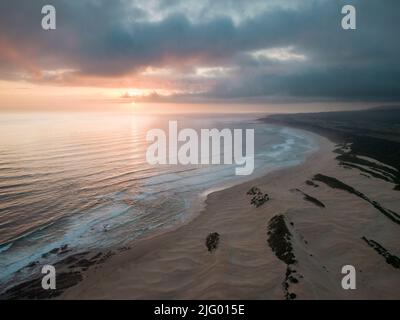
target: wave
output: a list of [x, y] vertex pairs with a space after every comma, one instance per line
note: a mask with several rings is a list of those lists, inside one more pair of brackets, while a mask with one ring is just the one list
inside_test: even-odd
[[[80, 139], [71, 139], [66, 132], [65, 137], [61, 134], [48, 145], [39, 142], [29, 146], [29, 152], [10, 149], [3, 154], [13, 154], [2, 161], [12, 168], [8, 171], [0, 166], [0, 170], [5, 173], [0, 179], [0, 223], [8, 236], [0, 245], [2, 260], [0, 264], [0, 279], [5, 274], [10, 274], [25, 263], [31, 262], [56, 245], [67, 244], [78, 247], [87, 248], [116, 245], [130, 241], [151, 230], [168, 227], [187, 216], [194, 202], [209, 190], [214, 190], [230, 184], [238, 183], [244, 179], [234, 175], [234, 165], [186, 166], [169, 166], [151, 167], [144, 161], [145, 143], [143, 135], [130, 135], [134, 141], [124, 136], [125, 129], [121, 127], [121, 134], [106, 135], [107, 130], [103, 128], [93, 132], [89, 131]], [[286, 131], [281, 127], [264, 125], [250, 120], [249, 122], [221, 122], [224, 128], [230, 125], [256, 127], [257, 142], [256, 167], [254, 175], [245, 179], [251, 179], [277, 167], [294, 164], [304, 158], [313, 147], [313, 143], [296, 131]], [[53, 148], [55, 141], [61, 144]], [[198, 123], [203, 126], [206, 122], [202, 121]]]
[[11, 248], [13, 244], [13, 242], [11, 242], [4, 244], [0, 244], [0, 253], [4, 252]]

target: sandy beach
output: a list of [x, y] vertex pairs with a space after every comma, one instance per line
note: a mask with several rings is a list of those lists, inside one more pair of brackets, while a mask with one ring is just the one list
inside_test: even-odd
[[[368, 202], [344, 190], [333, 188], [327, 184], [313, 179], [318, 174], [335, 178], [349, 185], [380, 205], [395, 212], [400, 212], [400, 199], [392, 184], [364, 174], [357, 170], [340, 166], [334, 150], [338, 147], [326, 138], [312, 134], [321, 147], [302, 164], [273, 172], [261, 178], [210, 194], [207, 198], [205, 208], [194, 220], [167, 233], [133, 243], [128, 249], [113, 256], [102, 264], [91, 267], [83, 274], [83, 280], [63, 293], [59, 299], [293, 299], [399, 299], [400, 276], [395, 264], [388, 263], [388, 255], [395, 258], [400, 254], [398, 246], [400, 242], [399, 226]], [[341, 268], [349, 263], [357, 269], [357, 290], [343, 290], [341, 286]], [[252, 196], [246, 193], [253, 187], [257, 187], [261, 192], [269, 194], [270, 200], [258, 207], [251, 205]], [[271, 239], [271, 219], [279, 215], [288, 235], [275, 234], [275, 243]], [[208, 252], [205, 242], [208, 235], [214, 232], [219, 234], [218, 246], [213, 252]], [[292, 262], [279, 256], [279, 246], [286, 241], [293, 257]], [[375, 249], [365, 239], [379, 243], [385, 251]]]
[[[50, 300], [54, 303], [76, 300], [129, 300], [130, 313], [139, 314], [147, 304], [150, 317], [251, 317], [258, 310], [249, 306], [254, 299], [265, 314], [270, 315], [266, 300], [277, 300], [280, 314], [299, 309], [280, 307], [287, 300], [346, 300], [369, 300], [400, 300], [400, 38], [400, 1], [267, 0], [263, 1], [122, 0], [111, 2], [106, 0], [56, 1], [1, 0], [0, 5], [0, 302], [12, 300]], [[204, 307], [204, 313], [191, 308], [191, 304]], [[328, 309], [347, 314], [343, 307], [333, 308]], [[377, 312], [388, 311], [387, 306], [375, 308]], [[220, 306], [217, 300], [231, 301]]]

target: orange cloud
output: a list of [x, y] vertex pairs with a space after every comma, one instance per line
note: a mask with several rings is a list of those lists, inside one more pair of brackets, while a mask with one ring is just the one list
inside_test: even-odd
[[18, 51], [5, 37], [0, 35], [0, 59], [19, 68], [24, 70], [30, 74], [33, 78], [38, 79], [42, 77], [42, 73], [40, 69], [31, 61], [25, 56]]

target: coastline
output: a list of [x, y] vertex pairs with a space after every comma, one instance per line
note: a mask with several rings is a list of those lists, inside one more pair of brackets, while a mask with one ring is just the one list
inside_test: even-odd
[[[400, 295], [397, 289], [400, 284], [397, 265], [388, 262], [388, 256], [397, 261], [399, 254], [397, 247], [399, 242], [398, 227], [370, 203], [376, 203], [400, 213], [400, 202], [391, 184], [357, 170], [344, 167], [337, 159], [337, 150], [347, 146], [339, 146], [321, 135], [305, 131], [318, 140], [319, 150], [309, 155], [304, 163], [270, 172], [265, 175], [207, 195], [204, 209], [192, 219], [168, 231], [143, 238], [124, 248], [115, 248], [105, 253], [91, 253], [91, 258], [86, 257], [69, 264], [61, 265], [62, 275], [66, 275], [65, 286], [52, 298], [61, 299], [398, 299]], [[321, 174], [328, 177], [334, 177], [355, 187], [373, 200], [369, 203], [346, 192], [331, 187], [322, 181], [315, 181], [316, 175]], [[358, 290], [342, 290], [341, 285], [341, 267], [348, 264], [354, 265], [357, 271]], [[254, 186], [270, 196], [270, 200], [257, 208], [251, 204], [251, 197], [247, 193]], [[218, 247], [210, 253], [206, 248], [206, 237], [212, 233], [219, 233]], [[280, 228], [278, 234], [274, 228], [274, 221]]]
[[[94, 257], [100, 254], [109, 256], [109, 253], [115, 254], [127, 249], [131, 244], [141, 240], [145, 241], [165, 232], [173, 231], [188, 223], [205, 209], [207, 195], [212, 192], [222, 190], [263, 175], [268, 170], [276, 170], [277, 166], [283, 167], [293, 165], [293, 161], [284, 161], [280, 163], [269, 164], [265, 167], [256, 169], [251, 176], [237, 177], [228, 181], [224, 180], [218, 181], [213, 187], [206, 190], [185, 195], [183, 198], [188, 208], [184, 215], [179, 216], [175, 222], [160, 228], [156, 228], [146, 234], [144, 233], [134, 240], [129, 242], [109, 244], [108, 246], [101, 246], [88, 248], [83, 245], [79, 247], [74, 245], [74, 241], [61, 241], [55, 244], [50, 243], [46, 250], [42, 250], [42, 252], [34, 252], [35, 256], [32, 259], [22, 263], [6, 276], [0, 280], [0, 299], [8, 296], [5, 292], [14, 287], [23, 288], [25, 283], [30, 283], [31, 280], [40, 283], [40, 281], [36, 281], [40, 276], [41, 272], [40, 270], [41, 266], [49, 264], [57, 266], [57, 271], [61, 273], [62, 277], [68, 277], [72, 269], [80, 274], [85, 272], [86, 265], [91, 266], [98, 263]], [[42, 289], [37, 284], [37, 288], [28, 289], [26, 294], [23, 289], [20, 297], [35, 297], [36, 293]], [[112, 238], [113, 235], [109, 233], [103, 233], [105, 238]], [[304, 153], [299, 159], [294, 161], [304, 161], [304, 156], [308, 153]], [[49, 295], [43, 294], [39, 294], [40, 298], [45, 298]], [[258, 121], [260, 126], [264, 127], [264, 123]], [[12, 294], [13, 297], [18, 298], [18, 294]], [[26, 253], [26, 256], [30, 258], [30, 254]], [[256, 120], [256, 118], [252, 118], [251, 122]], [[295, 130], [294, 135], [298, 136]], [[84, 268], [77, 268], [82, 265]], [[313, 141], [309, 141], [311, 146]], [[293, 153], [294, 157], [298, 153]], [[131, 205], [131, 201], [127, 204]], [[265, 150], [260, 148], [261, 151]]]
[[[351, 170], [341, 167], [334, 152], [338, 146], [326, 138], [313, 134], [319, 141], [320, 149], [300, 165], [271, 172], [264, 176], [208, 195], [205, 209], [195, 219], [173, 231], [139, 242], [130, 250], [120, 253], [86, 276], [84, 280], [62, 294], [59, 299], [289, 299], [398, 299], [400, 294], [397, 289], [400, 284], [399, 270], [390, 264], [363, 239], [373, 239], [395, 254], [400, 238], [396, 233], [398, 227], [368, 203], [340, 190], [333, 189], [320, 182], [309, 182], [319, 173], [334, 176], [354, 185], [372, 198], [398, 211], [400, 205], [391, 184], [369, 177], [362, 176], [357, 170]], [[289, 245], [295, 262], [290, 264], [277, 254], [282, 243], [273, 243], [268, 236], [268, 227], [275, 216], [283, 216], [290, 239]], [[357, 271], [358, 290], [342, 290], [341, 285], [341, 267], [348, 264], [354, 265]], [[269, 194], [270, 200], [258, 208], [252, 206], [247, 191], [254, 186]], [[220, 237], [217, 248], [212, 252], [208, 251], [205, 244], [207, 235], [216, 231]], [[304, 195], [325, 204], [323, 208], [317, 206]]]
[[[205, 211], [208, 196], [213, 193], [223, 191], [239, 185], [263, 177], [266, 173], [259, 172], [251, 177], [246, 178], [239, 181], [225, 182], [212, 189], [207, 190], [198, 196], [198, 199], [194, 201], [186, 218], [181, 219], [180, 222], [163, 229], [155, 230], [152, 233], [144, 235], [124, 245], [116, 245], [105, 248], [85, 250], [76, 250], [67, 244], [53, 249], [43, 254], [41, 259], [35, 261], [23, 267], [10, 277], [9, 281], [3, 283], [2, 291], [0, 293], [0, 299], [45, 299], [58, 297], [63, 291], [85, 279], [88, 270], [92, 271], [100, 267], [110, 258], [134, 247], [135, 250], [143, 244], [147, 247], [150, 243], [155, 242], [183, 227], [189, 224]], [[53, 260], [62, 283], [54, 292], [45, 292], [41, 289], [40, 282], [41, 284], [40, 268], [44, 263], [49, 263], [49, 257]], [[269, 170], [272, 171], [280, 171], [295, 165], [286, 163]], [[306, 135], [309, 139], [313, 139], [306, 131], [295, 129], [297, 131], [303, 131], [300, 135]], [[309, 153], [315, 152], [315, 150], [310, 150]]]
[[[298, 183], [312, 173], [310, 168], [323, 167], [332, 157], [333, 144], [326, 139], [311, 133], [307, 133], [317, 139], [320, 149], [309, 156], [304, 163], [291, 167], [282, 168], [238, 185], [210, 193], [207, 197], [204, 210], [192, 220], [168, 232], [139, 240], [130, 249], [115, 256], [87, 275], [84, 280], [61, 294], [60, 299], [164, 299], [202, 298], [207, 299], [239, 298], [252, 299], [283, 299], [282, 282], [285, 272], [285, 267], [269, 248], [267, 241], [267, 224], [274, 212], [289, 210], [293, 203], [281, 201], [282, 195], [291, 198], [294, 192], [287, 190], [288, 184], [294, 184], [293, 175]], [[271, 200], [258, 209], [250, 205], [250, 199], [246, 192], [255, 184], [271, 195]], [[218, 232], [221, 238], [218, 248], [213, 253], [209, 253], [205, 245], [205, 239], [210, 232]], [[241, 272], [246, 275], [246, 285], [239, 280]], [[232, 269], [233, 274], [223, 275], [226, 268]], [[249, 265], [249, 257], [254, 255], [254, 261]], [[260, 279], [263, 273], [272, 275]], [[295, 202], [303, 201], [295, 198]]]

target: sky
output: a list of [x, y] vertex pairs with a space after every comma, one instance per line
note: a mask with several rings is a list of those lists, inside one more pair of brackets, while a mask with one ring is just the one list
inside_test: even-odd
[[[217, 0], [112, 0], [0, 0], [0, 110], [42, 110], [133, 109], [157, 112], [193, 111], [218, 112], [289, 111], [347, 109], [386, 104], [397, 104], [400, 100], [400, 42], [397, 37], [400, 27], [400, 1], [396, 0]], [[341, 8], [349, 3], [356, 8], [357, 30], [343, 30], [341, 26]], [[41, 8], [49, 3], [56, 8], [56, 30], [43, 30]]]

